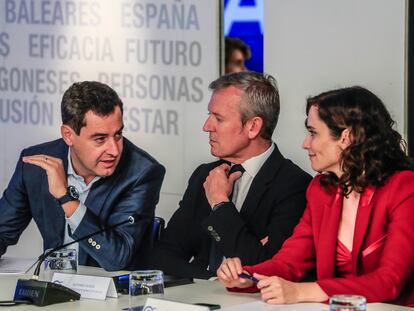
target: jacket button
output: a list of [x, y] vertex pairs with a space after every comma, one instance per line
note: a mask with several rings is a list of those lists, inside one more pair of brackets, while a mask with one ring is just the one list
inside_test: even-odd
[[98, 250], [102, 247], [98, 244], [96, 246], [97, 251]]
[[92, 238], [89, 238], [88, 241], [88, 243], [92, 243], [93, 242]]
[[97, 241], [94, 241], [91, 243], [93, 247], [95, 247], [97, 243], [95, 242]]
[[222, 239], [218, 236], [216, 236], [215, 240], [218, 242]]
[[213, 231], [213, 227], [211, 226], [209, 226], [207, 227], [208, 231]]

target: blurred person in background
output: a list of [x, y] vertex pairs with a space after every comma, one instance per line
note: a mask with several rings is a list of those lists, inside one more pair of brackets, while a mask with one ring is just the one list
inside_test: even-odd
[[225, 37], [225, 73], [241, 72], [249, 70], [245, 67], [245, 63], [251, 56], [251, 51], [249, 46], [245, 42], [238, 38], [234, 37]]

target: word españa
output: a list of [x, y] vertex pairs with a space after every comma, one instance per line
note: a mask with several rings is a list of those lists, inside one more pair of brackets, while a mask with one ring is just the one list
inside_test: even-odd
[[121, 26], [127, 28], [152, 28], [174, 30], [200, 30], [196, 6], [193, 4], [189, 4], [184, 1], [182, 2], [177, 0], [170, 4], [158, 3], [158, 1], [151, 1], [151, 3], [143, 3], [143, 1], [129, 1], [121, 4]]

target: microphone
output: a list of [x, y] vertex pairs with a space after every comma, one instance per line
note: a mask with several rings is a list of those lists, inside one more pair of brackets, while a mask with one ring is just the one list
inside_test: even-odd
[[38, 260], [36, 261], [37, 265], [34, 271], [32, 278], [28, 280], [24, 279], [19, 279], [17, 283], [13, 301], [17, 303], [30, 301], [33, 304], [39, 306], [44, 306], [64, 302], [78, 300], [80, 299], [80, 294], [62, 285], [51, 282], [38, 280], [41, 266], [45, 259], [54, 252], [103, 232], [113, 229], [124, 224], [135, 224], [136, 222], [141, 216], [137, 214], [132, 214], [125, 220], [82, 237], [70, 242], [63, 244], [52, 249], [39, 256]]

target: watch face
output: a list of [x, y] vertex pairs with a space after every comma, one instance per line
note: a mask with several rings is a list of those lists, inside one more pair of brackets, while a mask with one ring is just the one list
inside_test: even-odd
[[77, 189], [75, 188], [77, 187], [75, 187], [71, 185], [71, 186], [68, 187], [68, 192], [71, 197], [77, 200], [79, 197], [79, 193]]

